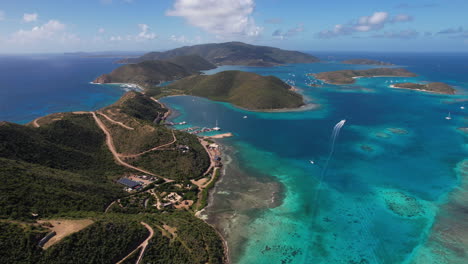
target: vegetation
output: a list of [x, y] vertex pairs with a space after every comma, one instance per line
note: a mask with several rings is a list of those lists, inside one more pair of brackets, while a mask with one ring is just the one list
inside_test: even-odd
[[206, 75], [192, 76], [173, 83], [168, 86], [169, 89], [183, 90], [186, 94], [204, 97], [218, 101], [228, 102], [241, 107], [253, 110], [265, 110], [272, 109], [295, 108], [304, 105], [302, 96], [290, 90], [291, 87], [276, 77], [270, 76], [263, 76], [248, 72], [234, 71], [225, 71], [212, 75]]
[[324, 72], [315, 74], [311, 74], [318, 79], [328, 83], [335, 84], [353, 84], [355, 81], [354, 77], [369, 77], [384, 76], [407, 77], [413, 77], [417, 76], [417, 75], [405, 69], [399, 68], [372, 68], [374, 69], [360, 70], [344, 70], [328, 72]]
[[193, 55], [191, 56], [176, 57], [166, 61], [155, 60], [149, 61], [143, 61], [136, 64], [130, 64], [124, 65], [116, 69], [109, 74], [102, 75], [93, 82], [97, 83], [128, 83], [137, 84], [145, 88], [158, 85], [163, 82], [174, 80], [197, 73], [202, 70], [214, 68], [215, 66], [198, 56]]
[[199, 202], [198, 210], [200, 210], [204, 208], [208, 205], [209, 192], [215, 185], [220, 175], [220, 171], [221, 170], [217, 169], [212, 177], [213, 177], [212, 181], [202, 190], [201, 194], [201, 198]]
[[352, 84], [356, 81], [353, 77], [368, 77], [385, 76], [408, 77], [414, 77], [417, 75], [405, 69], [397, 68], [373, 68], [375, 69], [361, 70], [345, 70], [328, 72], [324, 72], [312, 74], [316, 78], [325, 82], [333, 84]]
[[[160, 150], [149, 152], [137, 158], [132, 158], [126, 160], [132, 164], [132, 165], [156, 172], [160, 175], [164, 177], [181, 181], [195, 178], [204, 173], [208, 169], [210, 162], [209, 157], [202, 145], [198, 141], [197, 137], [183, 132], [175, 132], [177, 142], [169, 147], [162, 150]], [[188, 145], [190, 150], [185, 153], [177, 148], [177, 145]]]
[[[0, 179], [3, 183], [0, 187], [0, 263], [115, 263], [131, 253], [150, 233], [140, 222], [150, 223], [156, 233], [145, 253], [143, 263], [222, 263], [224, 259], [224, 250], [221, 239], [214, 229], [191, 213], [170, 205], [161, 210], [154, 206], [159, 201], [168, 202], [165, 198], [172, 190], [186, 200], [197, 201], [198, 189], [189, 179], [198, 178], [206, 171], [210, 163], [208, 155], [196, 136], [183, 132], [175, 131], [176, 140], [174, 144], [164, 145], [173, 140], [172, 131], [159, 123], [167, 110], [146, 95], [131, 91], [115, 104], [100, 110], [96, 115], [111, 133], [113, 142], [120, 151], [133, 153], [148, 150], [162, 143], [164, 147], [133, 158], [122, 157], [125, 161], [178, 181], [166, 182], [162, 179], [149, 184], [137, 192], [123, 192], [121, 186], [112, 181], [132, 172], [116, 163], [106, 144], [106, 136], [98, 126], [92, 115], [87, 113], [59, 113], [39, 119], [39, 127], [25, 126], [4, 122], [0, 123]], [[64, 238], [46, 250], [39, 247], [37, 243], [51, 231], [46, 223], [40, 224], [35, 220], [78, 218], [93, 219], [93, 224]], [[132, 263], [139, 255], [135, 253], [124, 263]], [[163, 231], [166, 225], [173, 227], [176, 232]], [[181, 151], [177, 145], [188, 146], [189, 150]], [[188, 211], [191, 204], [184, 204]], [[103, 213], [113, 201], [112, 206]]]
[[410, 89], [415, 90], [419, 90], [423, 91], [430, 92], [445, 94], [455, 94], [456, 90], [451, 86], [441, 82], [433, 82], [431, 83], [424, 84], [412, 83], [397, 83], [392, 86], [392, 87], [397, 88]]
[[154, 264], [155, 263], [195, 263], [199, 264], [204, 263], [223, 263], [224, 253], [222, 242], [217, 233], [208, 225], [201, 220], [186, 212], [179, 211], [171, 214], [154, 215], [148, 216], [153, 226], [157, 223], [161, 225], [165, 224], [172, 227], [176, 228], [176, 236], [164, 236], [160, 233], [156, 232], [154, 239], [151, 240], [143, 259], [142, 262]]
[[0, 263], [14, 263], [23, 264], [36, 263], [39, 259], [42, 249], [37, 245], [41, 238], [44, 237], [47, 231], [34, 225], [30, 225], [17, 223], [0, 222]]
[[81, 211], [103, 211], [107, 205], [123, 193], [120, 188], [109, 182], [105, 183], [101, 183], [79, 174], [50, 168], [20, 161], [11, 160], [0, 158], [0, 178], [2, 182], [0, 186], [0, 218], [23, 219], [32, 219], [34, 214], [44, 217], [66, 212]]
[[65, 238], [59, 243], [51, 247], [45, 251], [39, 263], [49, 264], [56, 263], [115, 263], [123, 258], [140, 244], [144, 240], [148, 237], [149, 233], [147, 229], [138, 222], [127, 218], [117, 217], [113, 217], [113, 219], [100, 221], [79, 232], [73, 234]]
[[352, 59], [348, 60], [342, 61], [342, 63], [347, 64], [365, 65], [376, 65], [389, 66], [393, 65], [393, 64], [386, 62], [376, 60], [364, 59]]
[[251, 45], [239, 42], [229, 42], [225, 43], [207, 44], [183, 47], [163, 52], [154, 52], [148, 53], [138, 58], [132, 58], [119, 61], [121, 63], [135, 63], [154, 60], [164, 60], [183, 55], [197, 55], [216, 65], [235, 65], [258, 66], [273, 66], [282, 64], [299, 63], [311, 63], [318, 62], [319, 59], [311, 55], [295, 51], [288, 51], [270, 47]]

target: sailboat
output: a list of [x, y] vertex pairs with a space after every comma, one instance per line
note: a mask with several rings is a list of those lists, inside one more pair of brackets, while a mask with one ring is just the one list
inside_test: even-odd
[[222, 129], [219, 127], [218, 126], [218, 120], [216, 120], [216, 125], [213, 129], [214, 131], [218, 131]]
[[451, 115], [449, 111], [448, 116], [445, 117], [446, 120], [451, 120], [451, 118], [452, 120]]

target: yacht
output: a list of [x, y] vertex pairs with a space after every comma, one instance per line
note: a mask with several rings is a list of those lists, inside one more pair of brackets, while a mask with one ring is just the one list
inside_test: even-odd
[[245, 119], [249, 118], [247, 116], [243, 116], [244, 120]]

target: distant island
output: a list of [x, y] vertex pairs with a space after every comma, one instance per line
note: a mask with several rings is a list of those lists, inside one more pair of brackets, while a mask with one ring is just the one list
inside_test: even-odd
[[129, 83], [136, 84], [144, 88], [147, 88], [164, 82], [176, 80], [190, 75], [198, 73], [203, 70], [207, 70], [216, 68], [216, 66], [197, 55], [187, 55], [161, 60], [154, 60], [146, 61], [134, 64], [130, 64], [124, 65], [107, 74], [103, 74], [92, 82], [99, 84], [112, 83]]
[[145, 61], [158, 60], [164, 60], [178, 56], [185, 55], [197, 55], [216, 65], [235, 65], [254, 66], [267, 67], [285, 64], [300, 63], [312, 63], [319, 62], [318, 58], [308, 54], [296, 51], [290, 51], [272, 47], [252, 45], [240, 42], [228, 42], [226, 43], [220, 43], [206, 44], [191, 46], [187, 46], [163, 52], [150, 52], [138, 58], [131, 58], [120, 60], [117, 63], [137, 63]]
[[361, 77], [382, 77], [386, 76], [391, 77], [413, 77], [417, 76], [417, 75], [405, 69], [399, 68], [373, 68], [375, 69], [359, 70], [343, 70], [310, 74], [316, 78], [327, 83], [334, 84], [338, 85], [351, 84], [355, 83], [355, 79]]
[[415, 83], [411, 83], [407, 82], [409, 83], [398, 83], [391, 85], [389, 85], [393, 88], [409, 89], [414, 90], [420, 91], [437, 93], [444, 94], [455, 94], [456, 90], [451, 86], [447, 84], [440, 82], [435, 82], [424, 84]]
[[[270, 76], [263, 76], [253, 73], [237, 71], [226, 71], [211, 75], [199, 75], [200, 71], [215, 68], [216, 66], [197, 55], [186, 55], [163, 60], [146, 61], [135, 64], [127, 64], [120, 67], [108, 74], [104, 74], [93, 81], [98, 84], [115, 83], [125, 83], [138, 85], [149, 95], [159, 97], [170, 95], [191, 95], [203, 97], [217, 101], [228, 102], [239, 107], [251, 110], [276, 110], [296, 108], [304, 105], [303, 97], [291, 89], [291, 86], [276, 77]], [[165, 87], [157, 87], [161, 82], [177, 81]]]
[[389, 66], [393, 66], [394, 64], [386, 62], [376, 60], [366, 59], [352, 59], [348, 60], [342, 61], [343, 64], [347, 64], [364, 65], [372, 65]]
[[234, 105], [251, 110], [269, 110], [293, 108], [297, 108], [304, 105], [303, 97], [291, 89], [293, 88], [275, 76], [263, 76], [249, 72], [235, 71], [225, 71], [212, 75], [196, 75], [185, 78], [167, 86], [168, 90], [177, 90], [184, 94], [204, 97], [212, 100], [232, 103]]

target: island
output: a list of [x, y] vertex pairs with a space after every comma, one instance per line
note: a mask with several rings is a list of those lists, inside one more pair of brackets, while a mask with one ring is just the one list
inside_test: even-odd
[[163, 60], [158, 60], [144, 61], [139, 63], [123, 65], [108, 74], [104, 74], [95, 79], [93, 83], [101, 84], [110, 83], [128, 83], [135, 84], [144, 88], [150, 87], [164, 82], [171, 81], [195, 74], [201, 71], [216, 68], [216, 66], [197, 55], [188, 55], [184, 56], [179, 56]]
[[276, 77], [272, 76], [262, 76], [254, 73], [238, 71], [226, 71], [211, 75], [196, 75], [188, 77], [168, 85], [166, 89], [179, 91], [183, 94], [198, 96], [217, 101], [228, 102], [239, 107], [251, 110], [274, 110], [296, 108], [303, 106], [304, 102], [302, 95], [295, 92], [292, 87]]
[[26, 125], [0, 122], [0, 177], [3, 183], [0, 187], [0, 237], [2, 263], [146, 263], [208, 263], [215, 264], [227, 262], [224, 240], [215, 229], [194, 215], [207, 205], [209, 191], [220, 176], [222, 164], [219, 160], [220, 151], [205, 140], [187, 132], [174, 130], [163, 122], [169, 112], [162, 104], [147, 95], [137, 92], [129, 92], [113, 105], [91, 112], [57, 113], [39, 118]]
[[394, 88], [407, 89], [426, 92], [436, 93], [443, 94], [447, 94], [451, 95], [455, 94], [456, 90], [451, 86], [447, 84], [440, 82], [434, 82], [422, 84], [418, 83], [412, 83], [409, 82], [405, 83], [398, 83], [390, 85], [390, 87]]
[[234, 65], [253, 66], [268, 67], [286, 64], [301, 63], [313, 63], [321, 61], [317, 57], [304, 53], [296, 51], [290, 51], [272, 47], [252, 45], [240, 42], [228, 42], [226, 43], [216, 43], [182, 47], [163, 52], [150, 52], [138, 58], [130, 58], [117, 61], [119, 63], [137, 63], [150, 60], [163, 60], [184, 55], [197, 55], [216, 65]]
[[366, 77], [416, 77], [417, 75], [405, 69], [401, 68], [371, 68], [373, 69], [361, 70], [341, 70], [337, 71], [325, 72], [310, 74], [316, 78], [327, 83], [339, 85], [352, 84], [356, 82], [355, 78]]
[[388, 66], [393, 66], [394, 64], [386, 62], [376, 60], [366, 59], [352, 59], [348, 60], [342, 61], [343, 64], [347, 64], [362, 65], [371, 65]]

